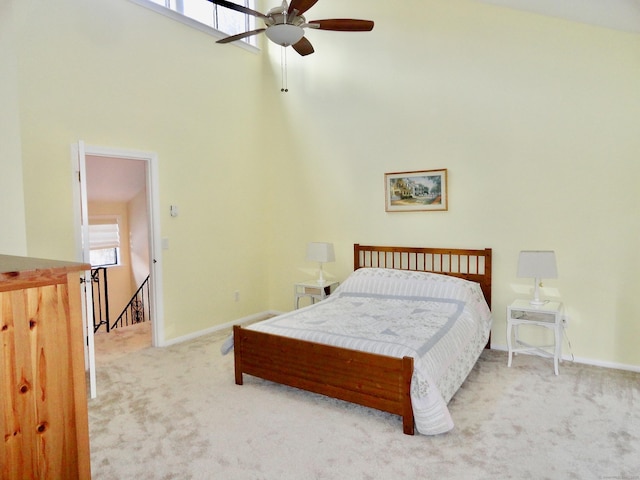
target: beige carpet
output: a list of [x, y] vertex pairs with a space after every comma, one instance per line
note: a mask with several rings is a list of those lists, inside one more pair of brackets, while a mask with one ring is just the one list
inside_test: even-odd
[[316, 479], [640, 479], [640, 374], [599, 368], [564, 362], [557, 378], [548, 359], [521, 355], [515, 358], [513, 368], [507, 368], [506, 352], [486, 351], [450, 405], [456, 429], [436, 437], [403, 435], [398, 417], [245, 376], [245, 386], [234, 385], [232, 355], [221, 357], [219, 347], [226, 334], [213, 334], [186, 343], [162, 349], [133, 347], [131, 353], [107, 354], [98, 359], [98, 398], [89, 402], [92, 471], [94, 479], [254, 479], [258, 480]]
[[151, 322], [145, 322], [139, 324], [113, 329], [109, 333], [103, 332], [94, 334], [94, 339], [96, 362], [98, 365], [107, 364], [112, 364], [131, 353], [147, 348], [151, 346]]

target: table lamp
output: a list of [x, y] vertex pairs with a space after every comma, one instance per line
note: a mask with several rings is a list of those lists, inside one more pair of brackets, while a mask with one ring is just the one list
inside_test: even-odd
[[532, 305], [543, 305], [548, 301], [540, 300], [540, 293], [539, 288], [541, 285], [542, 278], [558, 278], [556, 260], [554, 251], [521, 251], [519, 257], [517, 275], [520, 278], [534, 278], [534, 296], [530, 303]]
[[323, 264], [329, 262], [335, 261], [335, 257], [334, 248], [332, 243], [318, 242], [312, 242], [307, 245], [306, 259], [310, 261], [317, 261], [319, 264], [319, 273], [318, 284], [324, 284], [325, 280], [323, 274]]

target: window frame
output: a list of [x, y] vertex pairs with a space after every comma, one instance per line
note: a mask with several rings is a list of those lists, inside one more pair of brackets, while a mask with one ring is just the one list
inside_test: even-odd
[[121, 255], [120, 247], [109, 247], [111, 248], [97, 249], [90, 250], [90, 259], [91, 257], [91, 252], [93, 252], [105, 250], [109, 250], [114, 252], [116, 263], [105, 263], [95, 264], [92, 262], [90, 262], [92, 269], [103, 268], [108, 268], [106, 269], [123, 266], [122, 262]]
[[[181, 14], [173, 10], [158, 4], [150, 0], [127, 0], [130, 2], [151, 10], [165, 16], [196, 29], [217, 39], [225, 38], [231, 34], [223, 32], [200, 22], [190, 17]], [[253, 53], [260, 53], [260, 47], [252, 45], [244, 41], [231, 42], [232, 44]], [[260, 42], [256, 39], [258, 44]]]

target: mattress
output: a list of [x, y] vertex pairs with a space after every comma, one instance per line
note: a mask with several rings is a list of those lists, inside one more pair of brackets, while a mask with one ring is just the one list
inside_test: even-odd
[[[330, 345], [401, 358], [408, 355], [414, 359], [414, 370], [411, 386], [411, 396], [416, 429], [421, 434], [439, 434], [451, 430], [454, 424], [447, 407], [449, 401], [464, 381], [486, 344], [491, 327], [492, 317], [479, 285], [459, 278], [431, 273], [372, 268], [356, 270], [327, 300], [245, 327], [250, 329]], [[223, 345], [223, 354], [232, 349], [232, 338]]]

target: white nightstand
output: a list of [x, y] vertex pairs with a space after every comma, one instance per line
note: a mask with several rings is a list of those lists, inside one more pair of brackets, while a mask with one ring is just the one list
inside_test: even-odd
[[[558, 364], [562, 355], [563, 309], [562, 303], [557, 301], [549, 301], [542, 305], [533, 305], [527, 300], [516, 300], [507, 307], [507, 326], [508, 366], [511, 367], [513, 353], [530, 353], [554, 359], [554, 372], [558, 375]], [[520, 340], [518, 330], [520, 325], [535, 325], [554, 330], [554, 344], [538, 346], [528, 344]], [[512, 327], [514, 327], [514, 337], [512, 346]]]
[[318, 281], [307, 281], [294, 284], [294, 308], [299, 309], [299, 300], [303, 297], [310, 297], [313, 304], [317, 300], [323, 300], [333, 292], [338, 286], [340, 282], [330, 282], [318, 283]]

